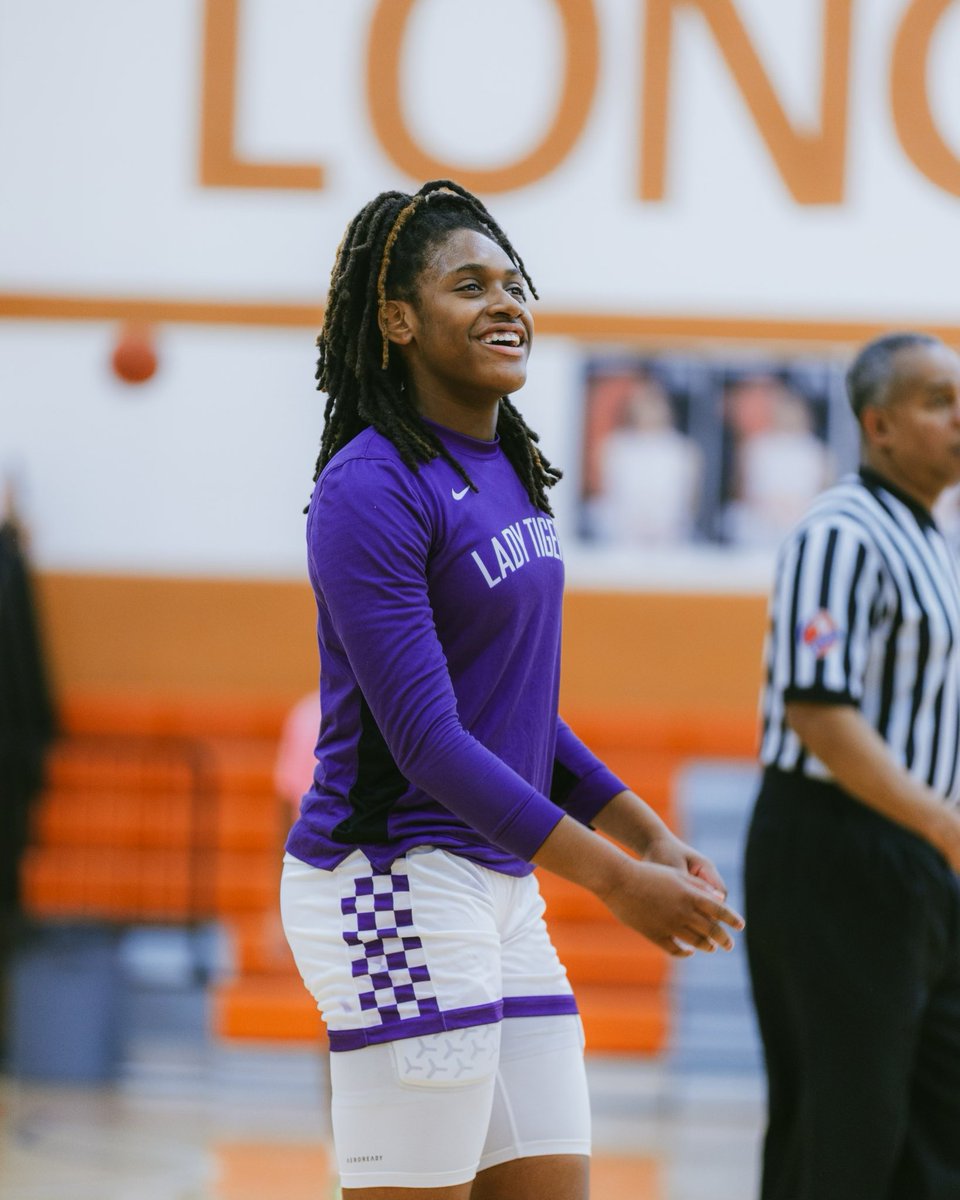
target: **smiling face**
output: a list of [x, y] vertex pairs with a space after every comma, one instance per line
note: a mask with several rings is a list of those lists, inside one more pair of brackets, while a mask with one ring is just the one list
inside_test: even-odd
[[429, 255], [416, 283], [415, 294], [410, 300], [388, 299], [382, 319], [389, 340], [400, 348], [416, 407], [425, 417], [474, 436], [493, 438], [499, 399], [524, 386], [533, 328], [523, 276], [502, 248], [490, 238], [473, 229], [458, 229], [446, 235]]
[[960, 481], [960, 357], [946, 346], [936, 343], [900, 350], [895, 359], [895, 372], [884, 403], [865, 409], [862, 415], [866, 462], [929, 508], [946, 488]]

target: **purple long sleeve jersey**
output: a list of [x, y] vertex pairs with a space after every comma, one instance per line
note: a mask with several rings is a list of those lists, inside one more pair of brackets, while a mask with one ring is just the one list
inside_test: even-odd
[[322, 720], [314, 781], [288, 839], [287, 851], [304, 861], [331, 870], [358, 846], [379, 870], [417, 845], [439, 846], [506, 874], [523, 875], [533, 869], [529, 860], [565, 812], [586, 823], [624, 786], [576, 737], [558, 716], [563, 565], [554, 523], [533, 505], [498, 442], [482, 441], [430, 424], [476, 485], [471, 491], [447, 462], [437, 457], [414, 473], [402, 462], [394, 444], [371, 428], [362, 432], [327, 464], [314, 491], [307, 522], [309, 571], [318, 606]]

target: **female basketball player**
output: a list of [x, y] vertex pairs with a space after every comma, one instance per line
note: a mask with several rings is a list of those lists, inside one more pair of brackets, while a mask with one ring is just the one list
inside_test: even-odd
[[[590, 889], [624, 922], [676, 956], [733, 945], [725, 925], [741, 928], [712, 865], [674, 837], [652, 811], [592, 755], [557, 715], [563, 562], [546, 492], [560, 477], [508, 397], [523, 385], [534, 332], [527, 296], [537, 296], [522, 261], [482, 203], [452, 183], [437, 180], [413, 195], [388, 191], [367, 204], [350, 224], [337, 255], [319, 347], [318, 383], [329, 399], [307, 526], [310, 576], [317, 598], [323, 716], [315, 780], [288, 841], [282, 888], [283, 921], [300, 970], [323, 1015], [330, 1038], [334, 1137], [345, 1197], [361, 1200], [584, 1200], [588, 1193], [589, 1119], [579, 1018], [569, 984], [546, 932], [534, 862]], [[640, 856], [634, 859], [589, 828], [605, 830]]]

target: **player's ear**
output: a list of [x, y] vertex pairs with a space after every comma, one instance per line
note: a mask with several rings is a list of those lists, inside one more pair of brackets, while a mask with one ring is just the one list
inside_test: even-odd
[[398, 300], [386, 300], [381, 306], [379, 314], [379, 322], [381, 333], [391, 342], [398, 345], [408, 345], [413, 338], [412, 317], [412, 308], [406, 301]]

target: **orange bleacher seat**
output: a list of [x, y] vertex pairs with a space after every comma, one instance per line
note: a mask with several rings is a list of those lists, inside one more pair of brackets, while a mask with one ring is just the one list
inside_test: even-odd
[[252, 976], [238, 979], [216, 987], [214, 992], [213, 1021], [214, 1029], [223, 1037], [242, 1039], [300, 1041], [314, 1041], [319, 1044], [325, 1041], [324, 1027], [315, 1004], [299, 977], [280, 978]]
[[186, 920], [193, 915], [194, 882], [191, 878], [189, 861], [178, 851], [132, 849], [106, 851], [87, 847], [33, 847], [27, 852], [22, 867], [22, 887], [25, 910], [37, 917], [101, 918], [108, 920]]
[[140, 855], [140, 887], [137, 902], [139, 914], [145, 918], [159, 918], [170, 919], [188, 916], [191, 894], [191, 884], [189, 862], [180, 855], [156, 853], [145, 853]]
[[146, 794], [120, 790], [90, 791], [47, 791], [39, 803], [34, 817], [37, 836], [42, 845], [57, 846], [187, 848], [192, 842], [195, 816], [190, 795], [157, 792]]
[[665, 985], [669, 977], [669, 957], [636, 932], [619, 924], [598, 924], [594, 922], [557, 921], [550, 924], [551, 938], [576, 990], [581, 984], [610, 983], [656, 988]]
[[577, 998], [584, 1026], [587, 1048], [590, 1052], [611, 1052], [649, 1055], [661, 1052], [666, 1047], [670, 1026], [669, 998], [666, 990], [613, 984], [605, 986], [587, 985], [577, 988]]
[[685, 761], [679, 754], [654, 751], [625, 744], [605, 748], [602, 757], [611, 770], [650, 805], [668, 824], [672, 824], [673, 789], [675, 774]]
[[274, 797], [273, 765], [276, 752], [276, 740], [266, 739], [207, 738], [203, 743], [209, 773], [208, 784], [216, 793], [255, 794]]
[[189, 792], [194, 786], [194, 774], [191, 762], [169, 750], [149, 744], [135, 743], [128, 745], [119, 740], [111, 739], [100, 743], [63, 741], [55, 745], [47, 761], [47, 785], [55, 789], [92, 792], [104, 790], [141, 793], [157, 791], [174, 792]]
[[565, 718], [580, 738], [604, 759], [612, 748], [627, 747], [638, 750], [677, 755], [684, 759], [692, 757], [725, 757], [754, 758], [757, 749], [758, 726], [754, 710], [725, 713], [710, 709], [699, 711], [693, 709], [673, 710], [646, 709], [578, 712], [568, 706], [564, 712]]
[[20, 867], [21, 900], [25, 911], [36, 916], [52, 916], [60, 913], [62, 880], [57, 876], [48, 856], [38, 847], [28, 847], [22, 857]]
[[214, 802], [214, 833], [215, 845], [218, 850], [263, 851], [269, 852], [275, 858], [278, 847], [289, 823], [289, 806], [275, 798], [271, 792], [239, 793], [231, 791], [217, 796]]
[[546, 904], [546, 918], [551, 929], [561, 921], [592, 921], [612, 925], [618, 924], [616, 919], [602, 901], [587, 890], [540, 867], [537, 872], [540, 889]]
[[279, 850], [266, 854], [255, 852], [219, 852], [213, 860], [213, 902], [216, 912], [223, 915], [239, 912], [262, 911], [277, 905], [281, 867], [281, 856]]
[[233, 957], [238, 975], [278, 975], [297, 976], [296, 967], [282, 928], [278, 904], [264, 911], [232, 915], [228, 920], [228, 927], [231, 939]]
[[249, 697], [240, 699], [227, 695], [205, 697], [148, 695], [128, 692], [87, 692], [64, 696], [61, 702], [61, 722], [68, 734], [79, 735], [108, 733], [128, 736], [200, 739], [220, 737], [277, 739], [292, 698], [279, 697], [260, 701]]

